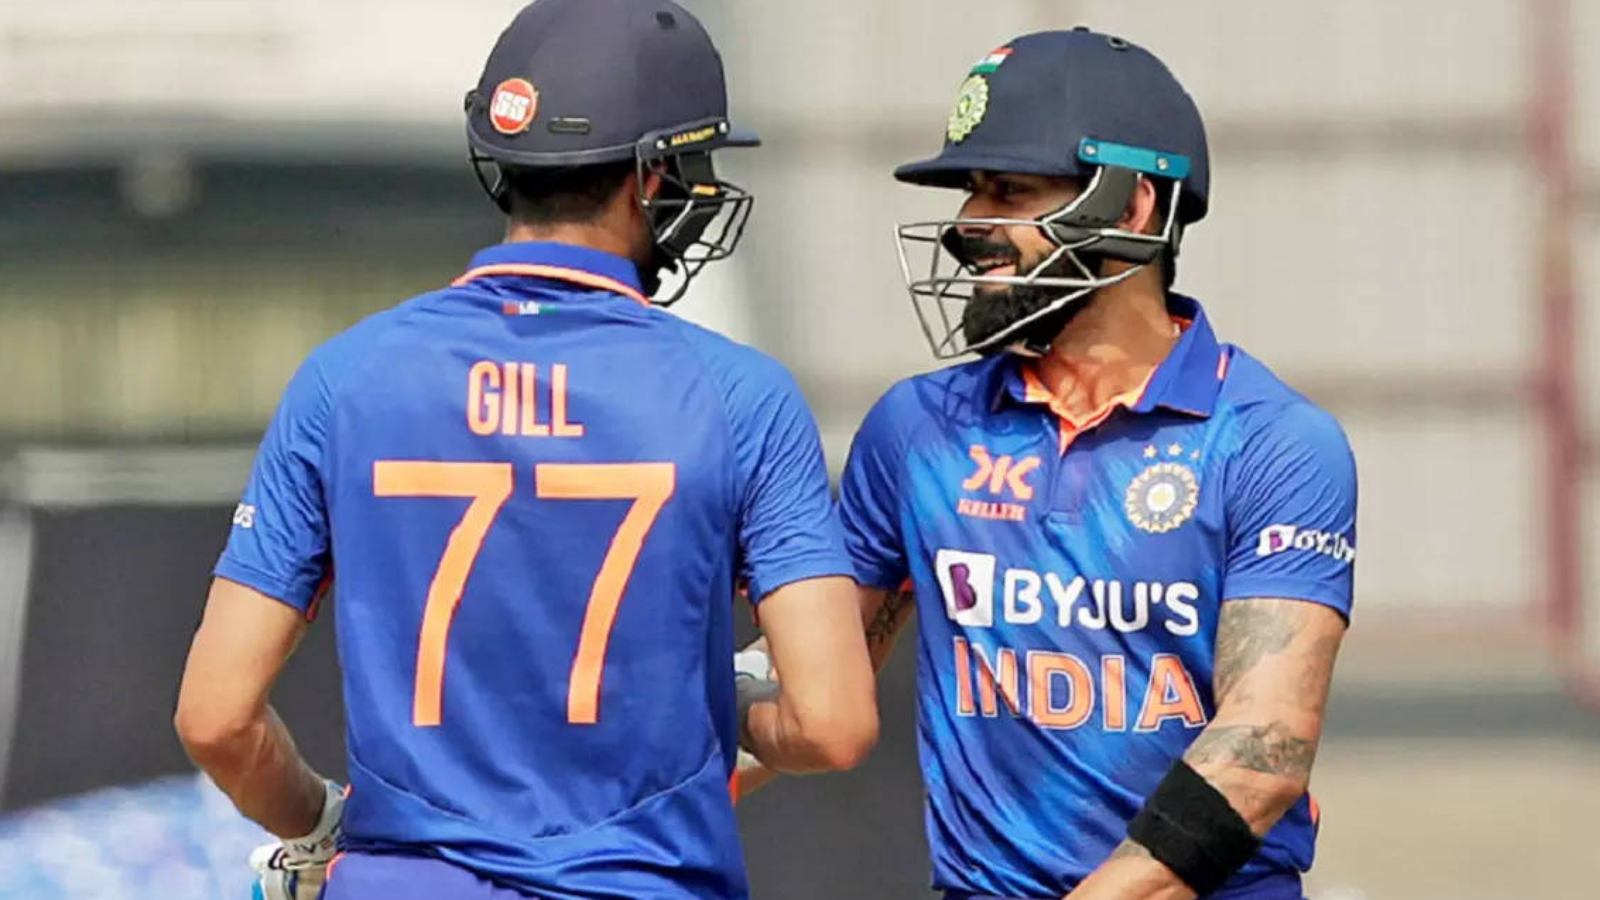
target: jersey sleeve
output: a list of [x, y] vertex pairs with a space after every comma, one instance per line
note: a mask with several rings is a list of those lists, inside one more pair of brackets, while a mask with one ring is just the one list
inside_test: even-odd
[[1352, 609], [1356, 532], [1357, 479], [1354, 458], [1342, 429], [1330, 415], [1309, 404], [1299, 404], [1276, 411], [1248, 436], [1227, 474], [1229, 549], [1222, 599], [1277, 598], [1305, 600], [1332, 607], [1348, 619]]
[[313, 360], [305, 363], [288, 385], [259, 448], [249, 481], [235, 514], [231, 534], [213, 573], [275, 598], [311, 617], [322, 585], [331, 574], [329, 524], [321, 471], [327, 439], [329, 400], [327, 386]]
[[899, 587], [908, 576], [907, 558], [899, 519], [901, 474], [904, 470], [904, 447], [900, 435], [900, 424], [894, 412], [896, 387], [879, 400], [869, 412], [854, 439], [841, 481], [840, 514], [846, 545], [859, 583], [866, 587], [891, 590]]
[[850, 575], [830, 494], [828, 474], [817, 425], [792, 376], [776, 362], [761, 356], [730, 381], [730, 425], [733, 431], [739, 523], [738, 528], [740, 576], [748, 582], [751, 602], [759, 603], [766, 595], [787, 584], [814, 577]]

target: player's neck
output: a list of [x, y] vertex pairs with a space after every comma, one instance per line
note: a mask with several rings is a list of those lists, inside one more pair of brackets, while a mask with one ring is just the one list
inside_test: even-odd
[[533, 241], [558, 243], [598, 250], [632, 260], [633, 247], [621, 230], [605, 222], [585, 223], [554, 223], [533, 225], [512, 220], [508, 222], [505, 238], [505, 243]]
[[1081, 422], [1120, 397], [1139, 391], [1175, 345], [1180, 331], [1168, 314], [1164, 291], [1157, 280], [1138, 276], [1100, 291], [1090, 304], [1070, 321], [1038, 364], [1039, 378], [1074, 419]]

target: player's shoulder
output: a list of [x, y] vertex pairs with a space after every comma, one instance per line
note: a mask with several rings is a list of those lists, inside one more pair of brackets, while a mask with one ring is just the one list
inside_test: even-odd
[[1219, 412], [1226, 416], [1241, 446], [1255, 446], [1262, 449], [1290, 444], [1308, 445], [1344, 454], [1349, 454], [1348, 438], [1336, 417], [1286, 382], [1261, 361], [1237, 346], [1228, 345], [1228, 367], [1217, 401]]
[[871, 407], [861, 428], [861, 434], [878, 440], [890, 439], [907, 447], [924, 435], [946, 435], [952, 427], [977, 425], [991, 411], [1004, 374], [1007, 357], [998, 354], [902, 378], [889, 387]]
[[660, 310], [654, 313], [661, 318], [663, 327], [677, 336], [689, 353], [692, 361], [713, 378], [725, 394], [743, 395], [799, 391], [791, 372], [784, 364], [765, 352], [713, 330]]
[[391, 340], [402, 331], [402, 326], [415, 312], [437, 300], [445, 291], [435, 291], [374, 313], [337, 333], [316, 346], [306, 355], [284, 389], [281, 407], [302, 421], [312, 422], [325, 420], [339, 403], [341, 397], [351, 395], [350, 386], [357, 383], [356, 376], [369, 366], [394, 357], [385, 353]]
[[353, 373], [372, 361], [391, 343], [404, 335], [409, 339], [416, 339], [415, 319], [418, 313], [432, 308], [449, 294], [449, 289], [440, 289], [415, 296], [405, 301], [370, 314], [317, 345], [308, 355], [303, 369], [315, 372], [330, 388], [335, 387]]

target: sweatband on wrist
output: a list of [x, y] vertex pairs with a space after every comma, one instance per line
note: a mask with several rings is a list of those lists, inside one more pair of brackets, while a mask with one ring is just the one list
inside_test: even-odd
[[1257, 853], [1261, 842], [1226, 797], [1184, 761], [1179, 758], [1129, 826], [1128, 834], [1202, 897], [1216, 891]]

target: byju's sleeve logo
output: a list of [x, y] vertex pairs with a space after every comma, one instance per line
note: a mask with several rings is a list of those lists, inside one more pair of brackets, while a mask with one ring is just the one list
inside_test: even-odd
[[1265, 528], [1259, 533], [1256, 553], [1257, 557], [1265, 557], [1292, 550], [1310, 551], [1331, 557], [1342, 563], [1354, 563], [1356, 547], [1341, 533], [1333, 533], [1286, 524], [1275, 524]]
[[970, 627], [992, 627], [994, 617], [993, 601], [996, 558], [991, 555], [941, 548], [936, 552], [935, 567], [938, 581], [945, 603], [948, 617], [957, 624]]

